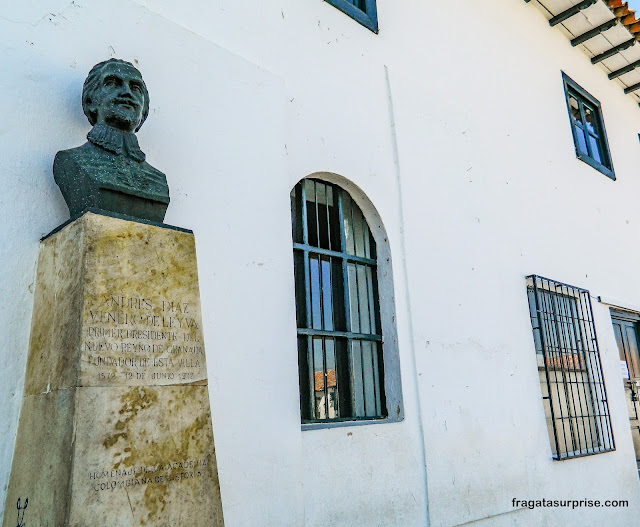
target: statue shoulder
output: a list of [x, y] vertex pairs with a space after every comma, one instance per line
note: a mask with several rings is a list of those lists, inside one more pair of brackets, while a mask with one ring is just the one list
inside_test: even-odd
[[165, 203], [169, 203], [169, 190], [166, 175], [145, 161], [140, 165], [141, 171], [144, 175], [139, 182], [140, 186], [139, 189], [146, 194], [147, 193], [154, 199]]
[[54, 176], [57, 169], [65, 169], [71, 166], [77, 166], [80, 164], [91, 155], [92, 145], [88, 142], [82, 146], [57, 152], [54, 159]]
[[148, 162], [144, 161], [142, 165], [143, 165], [145, 172], [152, 175], [156, 178], [161, 179], [166, 181], [166, 175], [162, 172], [151, 165]]

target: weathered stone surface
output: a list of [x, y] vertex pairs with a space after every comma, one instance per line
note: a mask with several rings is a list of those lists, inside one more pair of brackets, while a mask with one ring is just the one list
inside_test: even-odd
[[4, 514], [3, 527], [16, 527], [16, 503], [19, 498], [23, 503], [28, 499], [28, 506], [24, 513], [25, 526], [52, 527], [68, 526], [66, 519], [68, 512], [71, 477], [71, 468], [73, 461], [75, 389], [63, 389], [32, 396], [25, 396], [23, 400], [11, 474]]
[[24, 523], [43, 527], [140, 526], [168, 527], [178, 525], [223, 526], [222, 512], [209, 403], [194, 240], [191, 233], [88, 213], [43, 241], [40, 255], [24, 397], [6, 505], [3, 527], [14, 527], [16, 500], [29, 498]]
[[82, 311], [84, 281], [83, 248], [85, 244], [85, 220], [81, 220], [70, 225], [58, 234], [42, 243], [38, 262], [29, 350], [24, 391], [25, 395], [34, 395], [46, 392], [73, 387], [76, 383], [76, 371], [82, 327], [82, 319], [79, 315]]
[[78, 388], [76, 413], [86, 417], [77, 423], [71, 506], [68, 525], [75, 527], [97, 525], [113, 527], [143, 526], [170, 527], [185, 525], [222, 526], [216, 463], [209, 408], [207, 386], [136, 386], [106, 388]]

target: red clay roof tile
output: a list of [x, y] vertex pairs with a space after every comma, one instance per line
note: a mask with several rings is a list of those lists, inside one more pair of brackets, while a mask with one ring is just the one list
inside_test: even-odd
[[637, 19], [635, 15], [635, 11], [629, 8], [627, 2], [623, 2], [620, 0], [604, 0], [606, 4], [616, 17], [628, 30], [632, 34], [636, 40], [640, 40], [640, 19]]

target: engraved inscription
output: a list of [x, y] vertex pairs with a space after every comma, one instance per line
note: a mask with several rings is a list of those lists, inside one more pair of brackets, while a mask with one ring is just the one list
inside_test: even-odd
[[111, 491], [118, 488], [127, 487], [134, 487], [143, 485], [156, 484], [179, 483], [191, 479], [203, 477], [208, 462], [206, 458], [196, 460], [162, 462], [152, 466], [142, 466], [123, 469], [113, 469], [98, 471], [92, 471], [88, 473], [88, 483], [94, 491]]
[[196, 306], [184, 301], [134, 297], [119, 295], [102, 295], [97, 306], [89, 308], [85, 316], [85, 325], [82, 345], [83, 362], [96, 381], [107, 384], [121, 380], [137, 383], [154, 383], [187, 382], [200, 379], [205, 366], [204, 349]]

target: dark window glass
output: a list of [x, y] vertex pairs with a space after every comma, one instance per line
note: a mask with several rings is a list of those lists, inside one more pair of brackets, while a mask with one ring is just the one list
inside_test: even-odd
[[615, 179], [612, 162], [606, 137], [600, 104], [596, 99], [591, 96], [575, 83], [567, 76], [563, 74], [566, 99], [571, 122], [575, 148], [577, 157], [584, 161], [613, 179]]
[[384, 418], [386, 414], [383, 380], [382, 340], [377, 291], [377, 268], [375, 242], [362, 212], [346, 191], [335, 185], [317, 180], [305, 179], [291, 191], [291, 201], [294, 247], [294, 261], [300, 380], [301, 414], [303, 422], [309, 422]]
[[541, 387], [553, 457], [559, 460], [610, 451], [615, 448], [603, 375], [588, 291], [533, 275], [528, 278], [528, 298]]

